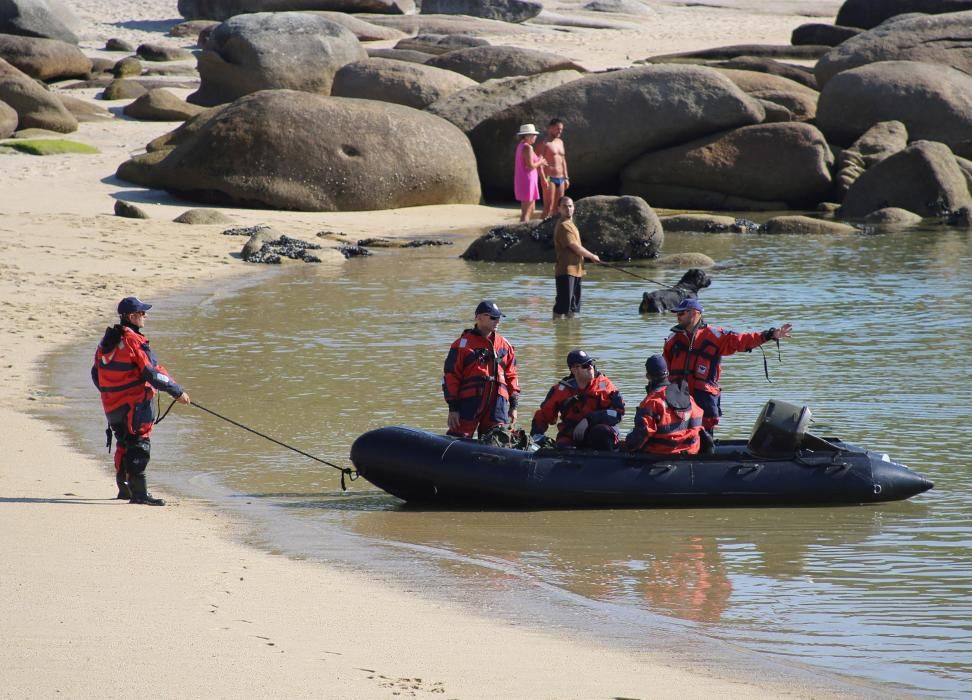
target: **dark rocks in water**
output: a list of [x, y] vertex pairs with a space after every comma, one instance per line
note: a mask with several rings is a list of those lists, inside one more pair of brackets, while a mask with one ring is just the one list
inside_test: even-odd
[[280, 264], [283, 257], [306, 262], [321, 262], [319, 258], [308, 254], [307, 250], [317, 250], [322, 249], [320, 245], [281, 235], [278, 239], [265, 241], [259, 250], [244, 258], [248, 262], [255, 263]]
[[758, 233], [761, 229], [760, 225], [751, 220], [742, 218], [736, 218], [734, 223], [728, 225], [719, 223], [706, 224], [704, 227], [704, 232], [722, 232], [745, 233]]
[[383, 238], [370, 238], [357, 241], [357, 245], [364, 247], [389, 248], [411, 248], [453, 245], [453, 241], [447, 241], [432, 239], [418, 239], [409, 241], [405, 241]]
[[370, 256], [374, 254], [360, 245], [356, 245], [346, 244], [347, 245], [342, 245], [337, 249], [347, 258]]

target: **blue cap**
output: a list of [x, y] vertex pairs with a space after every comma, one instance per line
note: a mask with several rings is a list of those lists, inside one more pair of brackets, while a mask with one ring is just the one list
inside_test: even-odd
[[480, 302], [478, 306], [476, 307], [475, 316], [482, 314], [487, 314], [494, 318], [498, 318], [506, 316], [500, 310], [495, 301], [488, 299]]
[[656, 354], [649, 357], [648, 358], [645, 363], [646, 373], [651, 376], [663, 376], [668, 374], [668, 367], [663, 355]]
[[569, 352], [567, 356], [567, 364], [568, 368], [578, 365], [585, 365], [596, 362], [596, 358], [591, 356], [583, 350], [579, 349], [574, 349]]
[[675, 313], [685, 311], [694, 310], [703, 313], [703, 308], [700, 302], [695, 298], [684, 298], [678, 305], [671, 309], [671, 312]]
[[152, 308], [151, 304], [145, 303], [140, 300], [137, 297], [131, 296], [121, 300], [118, 305], [118, 314], [123, 315], [131, 313], [144, 312]]

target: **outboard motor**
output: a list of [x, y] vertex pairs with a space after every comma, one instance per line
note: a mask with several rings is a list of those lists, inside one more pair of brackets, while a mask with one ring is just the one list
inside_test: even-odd
[[750, 453], [760, 457], [771, 458], [782, 458], [794, 455], [804, 442], [812, 415], [809, 407], [801, 407], [778, 400], [769, 400], [764, 406], [755, 424], [747, 446]]

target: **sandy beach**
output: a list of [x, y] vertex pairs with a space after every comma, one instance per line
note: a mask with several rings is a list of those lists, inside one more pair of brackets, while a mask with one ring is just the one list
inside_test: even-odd
[[[798, 681], [774, 670], [745, 678], [724, 668], [687, 668], [663, 654], [633, 655], [487, 618], [401, 590], [363, 575], [272, 555], [240, 543], [244, 526], [206, 503], [183, 498], [166, 508], [137, 507], [115, 500], [109, 458], [85, 455], [39, 413], [64, 405], [64, 398], [40, 384], [46, 355], [68, 344], [90, 355], [120, 298], [132, 293], [152, 302], [168, 294], [269, 272], [237, 258], [242, 239], [219, 235], [225, 225], [186, 226], [171, 220], [196, 204], [137, 188], [113, 177], [118, 165], [177, 123], [138, 122], [118, 117], [125, 102], [102, 103], [93, 89], [70, 93], [110, 108], [117, 118], [84, 124], [67, 138], [96, 146], [101, 154], [52, 156], [0, 155], [0, 295], [3, 312], [0, 317], [0, 549], [5, 559], [0, 581], [0, 697], [317, 697], [340, 698], [422, 697], [471, 698], [752, 697], [822, 697], [830, 694], [827, 682]], [[737, 3], [742, 9], [656, 3], [649, 31], [557, 32], [511, 38], [508, 42], [561, 53], [592, 69], [624, 65], [649, 55], [738, 43], [788, 43], [791, 29], [811, 19], [792, 8], [831, 18], [839, 3], [780, 4], [773, 13], [759, 13], [759, 3]], [[439, 206], [394, 211], [324, 214], [221, 208], [241, 226], [267, 223], [290, 235], [309, 238], [321, 230], [343, 231], [352, 237], [431, 234], [516, 220], [513, 207]], [[178, 19], [174, 0], [81, 0], [71, 4], [81, 21], [82, 48], [93, 57], [110, 37], [192, 47], [163, 33]], [[116, 198], [143, 206], [150, 220], [125, 219], [112, 215]], [[165, 468], [167, 457], [162, 445], [148, 471]], [[547, 3], [555, 12], [576, 9], [580, 2]]]

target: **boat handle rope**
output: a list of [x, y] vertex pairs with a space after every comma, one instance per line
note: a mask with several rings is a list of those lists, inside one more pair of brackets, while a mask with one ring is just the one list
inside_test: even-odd
[[[341, 472], [341, 485], [342, 491], [347, 491], [346, 479], [352, 481], [356, 480], [359, 475], [356, 470], [346, 467], [342, 467], [292, 446], [218, 413], [192, 400], [190, 405], [199, 409], [231, 424], [261, 437], [267, 440], [315, 461], [336, 469]], [[167, 409], [155, 422], [157, 424], [165, 418], [176, 402], [175, 398]]]

